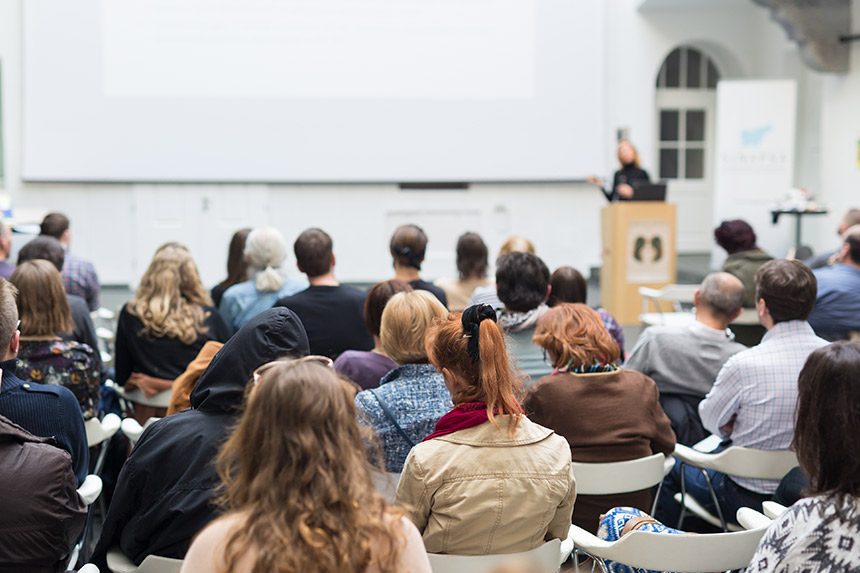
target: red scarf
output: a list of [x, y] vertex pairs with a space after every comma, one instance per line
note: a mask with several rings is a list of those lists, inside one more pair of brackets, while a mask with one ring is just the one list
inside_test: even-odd
[[478, 426], [488, 421], [487, 404], [483, 402], [476, 402], [472, 403], [462, 403], [457, 405], [449, 412], [440, 418], [435, 427], [434, 432], [421, 441], [425, 441], [461, 430]]

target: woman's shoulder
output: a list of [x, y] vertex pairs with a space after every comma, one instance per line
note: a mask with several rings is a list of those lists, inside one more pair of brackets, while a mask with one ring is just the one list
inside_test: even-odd
[[[202, 530], [194, 539], [183, 562], [181, 572], [186, 573], [207, 572], [215, 570], [218, 564], [223, 564], [226, 541], [232, 533], [242, 528], [247, 520], [247, 515], [238, 513], [231, 513], [213, 521]], [[243, 558], [239, 565], [248, 565]], [[251, 569], [240, 568], [239, 571], [245, 571]]]

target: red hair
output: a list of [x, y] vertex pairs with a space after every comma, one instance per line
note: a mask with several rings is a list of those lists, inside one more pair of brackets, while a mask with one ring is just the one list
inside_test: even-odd
[[539, 320], [532, 342], [542, 347], [548, 351], [553, 359], [553, 366], [560, 368], [570, 365], [570, 369], [597, 364], [611, 364], [617, 362], [620, 357], [620, 350], [605, 327], [596, 311], [582, 303], [564, 303], [554, 307]]
[[507, 432], [512, 436], [522, 414], [519, 402], [523, 392], [522, 380], [512, 372], [501, 328], [492, 320], [481, 320], [479, 328], [479, 359], [474, 363], [467, 350], [469, 338], [462, 327], [462, 313], [451, 313], [444, 319], [438, 319], [428, 331], [426, 342], [426, 348], [429, 361], [441, 372], [444, 367], [456, 374], [465, 383], [452, 397], [454, 404], [473, 402], [486, 402], [488, 418], [497, 427], [494, 414], [504, 414], [513, 416]]

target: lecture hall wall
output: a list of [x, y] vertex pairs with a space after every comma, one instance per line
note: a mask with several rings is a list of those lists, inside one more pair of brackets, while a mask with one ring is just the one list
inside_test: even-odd
[[[400, 223], [413, 221], [425, 227], [431, 240], [424, 274], [428, 278], [455, 275], [453, 251], [457, 236], [468, 229], [482, 233], [494, 253], [506, 236], [514, 233], [529, 236], [551, 269], [566, 264], [586, 271], [600, 262], [599, 211], [605, 203], [599, 192], [586, 184], [475, 184], [467, 191], [400, 191], [396, 185], [74, 184], [38, 184], [21, 182], [22, 97], [21, 0], [1, 0], [0, 5], [0, 73], [2, 77], [2, 99], [5, 188], [20, 213], [59, 210], [68, 214], [73, 221], [73, 249], [93, 259], [104, 283], [135, 285], [157, 245], [166, 240], [181, 240], [190, 245], [207, 285], [222, 279], [227, 241], [237, 227], [270, 224], [279, 228], [290, 243], [303, 228], [319, 225], [333, 236], [340, 280], [365, 282], [388, 277], [392, 274], [387, 248], [390, 232]], [[745, 0], [660, 1], [608, 0], [603, 52], [607, 68], [606, 140], [611, 142], [617, 128], [627, 128], [640, 150], [644, 165], [654, 170], [656, 151], [654, 84], [661, 62], [674, 47], [688, 43], [700, 48], [719, 64], [724, 77], [791, 77], [799, 82], [799, 106], [796, 181], [817, 190], [838, 211], [851, 204], [858, 183], [857, 150], [860, 127], [860, 54], [855, 46], [851, 74], [837, 78], [811, 72], [801, 64], [794, 47], [762, 9]], [[807, 235], [815, 246], [830, 247], [836, 214], [823, 221], [811, 222]], [[607, 166], [614, 164], [612, 145], [606, 145]], [[859, 3], [854, 6], [855, 29], [860, 28]], [[291, 255], [287, 263], [290, 274], [298, 274]]]

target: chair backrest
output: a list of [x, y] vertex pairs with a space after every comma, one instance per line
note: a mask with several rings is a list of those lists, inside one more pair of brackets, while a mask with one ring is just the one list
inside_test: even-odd
[[77, 490], [78, 493], [87, 505], [92, 505], [102, 492], [103, 486], [102, 480], [98, 475], [90, 474], [86, 476], [85, 480]]
[[85, 428], [89, 447], [94, 447], [108, 440], [120, 429], [121, 423], [121, 419], [115, 414], [109, 413], [101, 421], [96, 418], [91, 418], [85, 422]]
[[674, 311], [681, 311], [681, 303], [693, 304], [695, 291], [699, 288], [700, 285], [679, 284], [670, 284], [660, 289], [655, 289], [647, 287], [640, 287], [638, 292], [643, 298], [643, 313], [648, 313], [648, 301], [653, 301], [658, 312], [662, 312], [662, 306], [657, 302], [664, 301], [673, 303]]
[[735, 446], [715, 454], [709, 454], [712, 458], [707, 467], [732, 476], [746, 478], [780, 480], [792, 469], [798, 466], [797, 456], [794, 452], [786, 450], [760, 450]]
[[529, 551], [515, 554], [467, 556], [440, 554], [428, 554], [432, 571], [436, 573], [490, 573], [502, 564], [507, 565], [518, 563], [530, 566], [527, 570], [539, 573], [554, 573], [558, 571], [561, 563], [561, 540], [555, 539]]
[[165, 408], [169, 407], [172, 394], [172, 389], [168, 389], [157, 394], [151, 397], [147, 397], [140, 389], [136, 389], [129, 391], [124, 390], [123, 388], [118, 386], [116, 390], [119, 396], [128, 401], [151, 407], [161, 408]]
[[785, 512], [787, 507], [774, 501], [766, 501], [762, 503], [763, 507], [763, 514], [773, 520], [774, 520], [781, 516], [783, 512]]
[[378, 493], [389, 503], [393, 503], [394, 501], [396, 490], [400, 477], [401, 473], [373, 471], [371, 475], [373, 484]]
[[647, 457], [627, 461], [607, 463], [588, 463], [572, 462], [572, 468], [576, 483], [577, 494], [586, 495], [594, 495], [617, 494], [638, 491], [650, 488], [662, 482], [664, 475], [664, 466], [666, 458], [663, 454], [658, 453]]
[[680, 572], [725, 571], [748, 567], [766, 527], [746, 531], [726, 533], [695, 535], [677, 535], [638, 531], [634, 531], [624, 536], [605, 550], [600, 552], [601, 557], [632, 566], [653, 570]]
[[765, 528], [769, 527], [773, 520], [762, 513], [748, 507], [743, 507], [737, 510], [736, 518], [739, 524], [745, 529], [752, 529]]
[[163, 557], [155, 555], [148, 555], [143, 561], [137, 569], [136, 573], [179, 573], [184, 560]]

